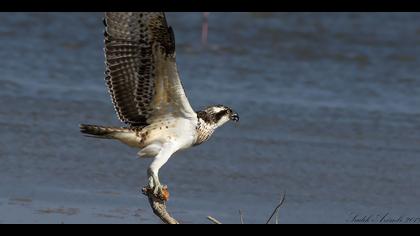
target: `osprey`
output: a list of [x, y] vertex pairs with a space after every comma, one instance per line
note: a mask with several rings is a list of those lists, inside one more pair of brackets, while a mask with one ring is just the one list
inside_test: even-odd
[[177, 151], [201, 144], [210, 138], [215, 129], [230, 121], [239, 122], [239, 115], [228, 107], [221, 105], [210, 106], [201, 111], [195, 112], [189, 103], [184, 91], [178, 74], [175, 56], [175, 42], [172, 28], [168, 27], [164, 13], [146, 12], [107, 12], [104, 19], [105, 31], [106, 84], [119, 119], [128, 126], [120, 128], [81, 124], [80, 131], [88, 136], [100, 138], [116, 139], [127, 145], [141, 149], [137, 154], [141, 157], [150, 157], [154, 158], [148, 169], [148, 187], [155, 196], [162, 196], [163, 188], [159, 180], [158, 174], [159, 170], [168, 160]]

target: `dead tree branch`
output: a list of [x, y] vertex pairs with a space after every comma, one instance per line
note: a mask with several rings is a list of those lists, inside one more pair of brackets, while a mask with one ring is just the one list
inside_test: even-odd
[[206, 218], [215, 224], [223, 224], [221, 222], [214, 218], [210, 216], [209, 216]]
[[[283, 193], [282, 197], [279, 204], [277, 206], [274, 210], [272, 214], [267, 221], [266, 224], [270, 224], [269, 223], [273, 217], [275, 215], [277, 215], [276, 214], [281, 206], [282, 206], [284, 202], [286, 197], [286, 193]], [[276, 222], [277, 224], [278, 222], [278, 216], [276, 216]]]
[[241, 224], [244, 224], [244, 220], [242, 210], [239, 210], [240, 220]]
[[160, 218], [165, 224], [178, 224], [180, 223], [176, 220], [167, 212], [166, 207], [166, 201], [167, 201], [169, 197], [169, 193], [165, 187], [163, 196], [158, 197], [154, 195], [152, 190], [147, 188], [142, 188], [142, 193], [148, 197], [149, 202], [154, 214]]
[[[146, 187], [142, 189], [142, 193], [148, 197], [149, 202], [154, 214], [161, 219], [163, 223], [168, 224], [179, 224], [179, 222], [175, 219], [167, 212], [166, 207], [166, 203], [169, 198], [169, 193], [167, 187], [165, 186], [159, 196], [157, 196], [154, 194], [152, 189]], [[269, 224], [273, 217], [276, 216], [276, 224], [278, 224], [278, 213], [279, 209], [283, 204], [287, 194], [283, 193], [282, 197], [279, 204], [278, 204], [269, 218], [265, 224]], [[218, 220], [214, 218], [214, 217], [208, 216], [207, 219], [215, 224], [223, 224]], [[239, 211], [241, 224], [244, 224], [243, 215], [242, 211], [240, 209]]]

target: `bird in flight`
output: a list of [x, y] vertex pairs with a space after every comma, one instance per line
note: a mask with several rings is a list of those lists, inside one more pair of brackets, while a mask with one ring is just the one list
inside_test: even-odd
[[172, 28], [167, 25], [165, 14], [161, 12], [106, 12], [104, 20], [105, 28], [105, 48], [106, 74], [105, 81], [118, 117], [126, 126], [122, 128], [81, 124], [79, 130], [87, 136], [118, 140], [125, 144], [141, 150], [137, 154], [142, 158], [154, 158], [147, 171], [148, 179], [148, 187], [156, 197], [162, 197], [163, 186], [159, 180], [158, 174], [159, 170], [175, 152], [201, 144], [210, 138], [215, 129], [230, 121], [239, 122], [239, 116], [229, 107], [222, 105], [209, 106], [197, 112], [193, 110], [185, 94], [177, 69], [175, 53], [175, 40]]

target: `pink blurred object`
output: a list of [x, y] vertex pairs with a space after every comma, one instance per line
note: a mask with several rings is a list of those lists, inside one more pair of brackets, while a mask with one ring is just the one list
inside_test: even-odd
[[202, 31], [202, 45], [205, 46], [207, 45], [208, 39], [208, 20], [209, 12], [203, 12], [203, 16]]

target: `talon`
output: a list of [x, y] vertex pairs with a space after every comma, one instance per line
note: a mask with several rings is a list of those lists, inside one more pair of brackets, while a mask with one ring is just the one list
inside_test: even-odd
[[150, 169], [148, 170], [149, 180], [149, 184], [145, 189], [146, 193], [151, 194], [155, 197], [161, 200], [166, 201], [169, 199], [169, 194], [168, 187], [165, 185], [161, 185], [158, 177], [157, 173]]
[[164, 201], [168, 201], [169, 197], [169, 193], [168, 188], [165, 184], [164, 186], [161, 185], [157, 186], [156, 186], [153, 191], [153, 195], [158, 198]]
[[158, 185], [160, 186], [149, 187], [151, 186], [146, 186], [142, 188], [142, 190], [143, 194], [147, 195], [151, 194], [155, 197], [159, 199], [164, 201], [168, 201], [170, 196], [170, 194], [167, 185]]
[[162, 186], [158, 185], [154, 187], [153, 189], [153, 193], [157, 198], [159, 195], [162, 191]]
[[161, 196], [162, 200], [167, 201], [169, 200], [169, 196], [170, 196], [168, 188], [165, 184], [162, 188], [161, 192]]

